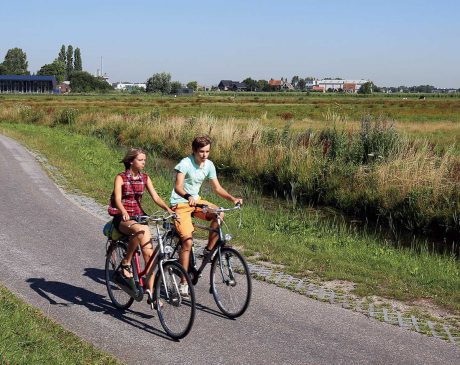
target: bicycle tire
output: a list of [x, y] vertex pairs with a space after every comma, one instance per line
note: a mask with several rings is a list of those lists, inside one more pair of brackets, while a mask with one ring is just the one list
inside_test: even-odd
[[130, 295], [122, 290], [113, 280], [113, 275], [119, 266], [121, 261], [124, 257], [126, 253], [126, 245], [116, 242], [110, 245], [107, 252], [105, 264], [105, 277], [107, 290], [110, 298], [114, 306], [119, 309], [124, 310], [130, 307], [134, 300]]
[[[181, 265], [176, 261], [168, 261], [163, 263], [164, 279], [159, 269], [156, 275], [155, 284], [155, 303], [161, 325], [169, 336], [175, 339], [180, 339], [185, 337], [190, 331], [194, 323], [196, 307], [194, 289], [189, 276]], [[182, 277], [185, 277], [187, 283], [189, 288], [189, 299], [181, 298], [178, 288], [180, 282]]]
[[[235, 249], [228, 247], [223, 247], [220, 251], [220, 255], [216, 253], [212, 261], [210, 273], [210, 277], [211, 291], [215, 301], [221, 312], [230, 318], [235, 318], [241, 316], [247, 309], [249, 305], [252, 293], [252, 282], [248, 266], [242, 255]], [[222, 271], [221, 268], [221, 260], [222, 262]]]

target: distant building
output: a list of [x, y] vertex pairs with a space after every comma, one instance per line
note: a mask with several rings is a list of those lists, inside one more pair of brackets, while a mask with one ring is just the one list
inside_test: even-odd
[[219, 84], [218, 85], [218, 89], [221, 91], [246, 91], [247, 87], [245, 83], [236, 81], [226, 80], [221, 80]]
[[24, 75], [0, 75], [0, 93], [58, 93], [57, 82], [55, 76], [46, 76]]
[[281, 80], [270, 79], [269, 82], [268, 81], [270, 87], [275, 90], [294, 90], [294, 86], [286, 80], [281, 79]]
[[338, 92], [336, 91], [342, 92], [357, 93], [362, 85], [368, 82], [368, 80], [358, 79], [360, 80], [353, 80], [331, 79], [325, 79], [321, 80], [315, 80], [312, 90], [316, 91], [331, 92]]
[[59, 86], [60, 93], [64, 94], [65, 93], [69, 93], [71, 90], [70, 86], [70, 82], [68, 81], [63, 81]]
[[124, 91], [129, 91], [135, 88], [146, 89], [146, 83], [142, 83], [122, 82], [116, 82], [118, 83], [113, 83], [112, 85], [115, 90]]
[[324, 86], [314, 85], [311, 88], [312, 92], [313, 91], [325, 92]]
[[192, 95], [194, 92], [194, 90], [186, 87], [184, 87], [176, 90], [175, 95]]

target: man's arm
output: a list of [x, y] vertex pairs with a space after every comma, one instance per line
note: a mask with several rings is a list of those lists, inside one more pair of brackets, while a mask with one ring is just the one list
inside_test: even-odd
[[188, 200], [189, 205], [194, 207], [196, 203], [194, 198], [184, 190], [184, 188], [185, 174], [176, 170], [175, 191], [177, 194]]
[[244, 203], [242, 198], [237, 198], [233, 196], [224, 189], [220, 184], [217, 178], [210, 180], [211, 185], [214, 192], [221, 197], [231, 202], [236, 205], [236, 204], [240, 204]]

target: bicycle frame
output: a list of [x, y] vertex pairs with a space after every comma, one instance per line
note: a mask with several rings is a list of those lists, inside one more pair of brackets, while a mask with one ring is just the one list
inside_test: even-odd
[[[154, 274], [155, 268], [159, 269], [164, 283], [165, 279], [163, 268], [163, 263], [167, 261], [178, 261], [175, 259], [164, 259], [165, 251], [163, 243], [163, 239], [158, 226], [159, 219], [151, 219], [156, 223], [155, 226], [156, 236], [158, 240], [158, 244], [149, 260], [145, 265], [143, 270], [142, 268], [140, 259], [141, 249], [138, 245], [133, 255], [133, 280], [135, 285], [135, 289], [124, 279], [125, 283], [120, 282], [121, 285], [128, 289], [128, 294], [132, 296], [137, 301], [142, 301], [146, 288], [146, 282], [144, 278]], [[125, 236], [117, 241], [128, 243], [129, 236]], [[151, 241], [153, 246], [153, 235]], [[179, 284], [175, 283], [175, 287]], [[167, 293], [167, 294], [169, 298], [169, 293]]]
[[[215, 245], [207, 257], [203, 258], [201, 265], [198, 269], [196, 266], [196, 258], [194, 250], [194, 245], [192, 242], [192, 248], [190, 256], [189, 271], [191, 271], [193, 276], [192, 280], [195, 285], [207, 264], [210, 262], [216, 253], [216, 251], [219, 256], [221, 254], [220, 250], [225, 244], [227, 242], [223, 233], [222, 226], [223, 220], [220, 215], [221, 212], [230, 211], [237, 209], [241, 209], [239, 205], [237, 207], [231, 208], [217, 208], [215, 214], [218, 225], [218, 229], [213, 229], [209, 227], [196, 222], [194, 222], [194, 227], [211, 232], [216, 232], [218, 235], [218, 239]], [[220, 270], [223, 271], [222, 260], [220, 260]], [[203, 205], [197, 205], [197, 207], [208, 208], [207, 206]]]
[[[172, 247], [165, 246], [162, 234], [159, 227], [161, 222], [166, 233], [171, 232], [171, 226], [166, 220], [177, 217], [172, 213], [170, 216], [158, 218], [146, 216], [137, 217], [137, 223], [146, 224], [150, 221], [155, 223], [155, 228], [152, 227], [152, 244], [157, 241], [156, 247], [147, 261], [140, 259], [141, 249], [139, 244], [134, 251], [131, 262], [132, 272], [132, 278], [125, 277], [120, 269], [130, 243], [129, 238], [133, 239], [132, 235], [122, 237], [116, 241], [109, 238], [105, 263], [105, 270], [106, 284], [109, 296], [116, 308], [125, 310], [131, 306], [134, 301], [140, 301], [144, 298], [144, 294], [148, 294], [147, 302], [152, 310], [156, 310], [158, 314], [158, 319], [168, 335], [175, 339], [180, 339], [186, 336], [191, 329], [194, 321], [196, 309], [194, 289], [189, 275], [176, 259], [169, 256]], [[155, 278], [155, 285], [149, 290], [153, 278]]]

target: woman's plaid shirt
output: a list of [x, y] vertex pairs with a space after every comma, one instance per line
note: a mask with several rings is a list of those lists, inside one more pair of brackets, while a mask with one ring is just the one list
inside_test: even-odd
[[[130, 216], [141, 215], [146, 215], [141, 206], [141, 202], [145, 187], [148, 179], [148, 175], [144, 173], [139, 173], [138, 178], [133, 180], [130, 169], [125, 171], [119, 174], [123, 179], [122, 190], [122, 195], [121, 200], [124, 207], [127, 211]], [[109, 214], [113, 215], [122, 214], [116, 209], [118, 213], [114, 211], [114, 204], [113, 207], [109, 207]]]

